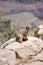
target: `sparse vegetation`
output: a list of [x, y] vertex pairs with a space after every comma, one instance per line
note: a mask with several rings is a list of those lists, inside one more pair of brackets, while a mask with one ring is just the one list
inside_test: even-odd
[[13, 37], [15, 37], [15, 36], [17, 33], [16, 29], [18, 28], [16, 27], [12, 29], [14, 30], [12, 30], [9, 22], [11, 21], [7, 21], [6, 18], [5, 18], [3, 13], [1, 11], [0, 13], [0, 41], [3, 42], [4, 42]]

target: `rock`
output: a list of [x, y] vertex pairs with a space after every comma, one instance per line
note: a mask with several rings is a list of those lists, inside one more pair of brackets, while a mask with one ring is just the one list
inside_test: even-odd
[[33, 56], [33, 58], [34, 60], [43, 62], [43, 49], [35, 56]]
[[27, 61], [29, 62], [24, 62], [17, 65], [43, 65], [43, 62], [37, 61]]
[[1, 49], [0, 50], [0, 65], [15, 65], [15, 63], [16, 57], [15, 52], [9, 50]]
[[11, 44], [5, 47], [5, 49], [11, 49], [17, 52], [17, 53], [21, 58], [25, 59], [30, 56], [34, 56], [36, 54], [40, 52], [40, 51], [43, 47], [43, 41], [42, 40], [35, 37], [28, 37], [28, 41], [22, 42], [22, 44], [21, 44], [17, 42]]
[[26, 47], [31, 46], [32, 46], [33, 50], [36, 51], [36, 52], [41, 50], [42, 47], [43, 49], [43, 41], [40, 39], [36, 37], [28, 37], [28, 41], [22, 43], [22, 45]]
[[15, 51], [16, 55], [16, 58], [22, 58], [18, 55], [17, 50], [17, 49], [24, 48], [24, 46], [23, 46], [19, 43], [17, 42], [15, 42], [5, 47], [5, 49], [7, 49]]
[[15, 42], [8, 45], [3, 49], [0, 49], [0, 65], [43, 65], [43, 41], [41, 39], [34, 37], [28, 37], [28, 40], [24, 42], [23, 42], [20, 44], [19, 42]]
[[13, 38], [7, 41], [2, 44], [1, 48], [4, 48], [8, 45], [14, 42], [15, 42], [15, 38]]
[[41, 38], [43, 41], [43, 24], [37, 27], [39, 28], [39, 29], [37, 34], [39, 38]]
[[15, 42], [5, 47], [5, 49], [7, 49], [15, 51], [18, 49], [25, 47], [18, 42]]
[[43, 44], [42, 40], [34, 37], [28, 37], [28, 41], [23, 42], [22, 45], [25, 47], [21, 48], [19, 48], [15, 51], [19, 54], [19, 56], [23, 58], [27, 58], [28, 56], [32, 55], [32, 56], [36, 54], [43, 48]]
[[43, 28], [41, 29], [39, 29], [38, 33], [39, 35], [43, 35]]

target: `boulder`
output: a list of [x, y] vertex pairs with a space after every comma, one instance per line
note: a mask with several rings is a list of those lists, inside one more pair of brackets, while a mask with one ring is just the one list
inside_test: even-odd
[[40, 53], [40, 51], [43, 47], [43, 41], [42, 40], [35, 37], [28, 37], [28, 41], [23, 42], [21, 45], [25, 47], [16, 49], [16, 51], [19, 55], [19, 56], [23, 58], [27, 58], [27, 57], [36, 55], [39, 51]]
[[40, 39], [36, 37], [28, 37], [28, 41], [23, 42], [22, 45], [26, 47], [32, 46], [33, 50], [36, 51], [36, 52], [41, 50], [42, 47], [43, 49], [43, 41]]
[[15, 42], [5, 47], [5, 49], [7, 49], [11, 50], [11, 49], [17, 52], [17, 53], [21, 58], [25, 59], [30, 56], [33, 56], [40, 52], [40, 51], [43, 47], [43, 41], [42, 40], [35, 37], [28, 37], [28, 40], [24, 42], [23, 41], [21, 45], [19, 42]]

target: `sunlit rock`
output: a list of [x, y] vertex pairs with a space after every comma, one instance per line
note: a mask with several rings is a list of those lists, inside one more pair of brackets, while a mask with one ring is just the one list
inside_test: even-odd
[[21, 44], [17, 42], [15, 42], [5, 47], [5, 49], [13, 50], [17, 52], [17, 53], [20, 57], [25, 58], [29, 57], [30, 55], [34, 55], [38, 53], [39, 51], [40, 53], [40, 51], [43, 47], [43, 41], [42, 40], [35, 37], [28, 37], [28, 41], [22, 42]]
[[15, 52], [9, 50], [1, 49], [0, 50], [0, 65], [15, 65], [15, 63], [16, 57]]

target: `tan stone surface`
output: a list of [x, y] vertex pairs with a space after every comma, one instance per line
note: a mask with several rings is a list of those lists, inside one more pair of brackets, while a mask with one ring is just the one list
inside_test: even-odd
[[15, 63], [16, 57], [15, 52], [3, 49], [0, 49], [0, 65], [14, 65]]
[[34, 37], [28, 37], [28, 41], [26, 41], [20, 44], [21, 43], [15, 42], [5, 47], [5, 49], [10, 49], [16, 51], [19, 55], [19, 56], [23, 58], [27, 58], [28, 56], [37, 54], [39, 52], [41, 52], [39, 51], [43, 48], [43, 44], [42, 40]]
[[[42, 40], [35, 37], [28, 37], [28, 41], [22, 42], [22, 43], [15, 42], [8, 45], [3, 50], [2, 49], [0, 49], [0, 65], [43, 65], [43, 41]], [[16, 57], [17, 56], [17, 54], [19, 55], [19, 57], [18, 58]], [[16, 52], [18, 53], [16, 54]], [[19, 57], [20, 57], [20, 58]]]
[[8, 45], [14, 42], [15, 42], [15, 38], [13, 38], [7, 41], [2, 44], [1, 48], [4, 48]]

